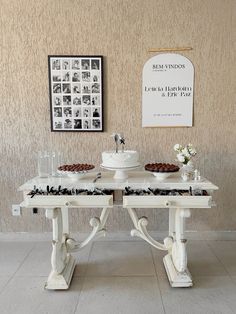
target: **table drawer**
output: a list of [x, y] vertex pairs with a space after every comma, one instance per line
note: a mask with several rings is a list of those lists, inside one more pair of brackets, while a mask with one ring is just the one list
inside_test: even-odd
[[113, 203], [113, 196], [111, 195], [83, 195], [73, 196], [69, 195], [65, 196], [43, 195], [45, 196], [34, 196], [32, 199], [29, 195], [25, 199], [21, 204], [22, 207], [47, 207], [47, 208], [59, 206], [58, 207], [66, 206], [71, 207], [96, 207], [94, 208], [103, 207], [112, 207]]
[[125, 207], [142, 208], [169, 208], [173, 207], [188, 208], [210, 208], [212, 205], [212, 196], [123, 196], [123, 206]]

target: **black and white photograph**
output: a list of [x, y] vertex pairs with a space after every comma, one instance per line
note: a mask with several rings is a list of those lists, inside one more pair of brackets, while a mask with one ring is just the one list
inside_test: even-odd
[[90, 59], [83, 59], [81, 60], [82, 70], [90, 70]]
[[61, 106], [62, 102], [61, 101], [61, 97], [57, 96], [54, 96], [54, 106]]
[[63, 93], [66, 94], [70, 94], [71, 92], [71, 84], [62, 84], [63, 89]]
[[91, 89], [92, 93], [99, 93], [100, 91], [100, 85], [101, 84], [96, 83], [92, 84], [92, 85]]
[[92, 122], [92, 128], [97, 129], [99, 129], [101, 124], [101, 123], [100, 119], [93, 119]]
[[97, 71], [94, 73], [92, 73], [92, 82], [99, 82], [100, 78], [98, 73], [96, 73]]
[[72, 82], [79, 82], [80, 80], [80, 73], [77, 71], [76, 71], [72, 73]]
[[74, 131], [80, 132], [85, 131], [100, 132], [104, 130], [103, 123], [103, 56], [60, 56], [54, 55], [52, 56], [48, 56], [49, 76], [50, 99], [51, 111], [51, 130], [59, 132]]
[[66, 107], [64, 108], [63, 109], [63, 113], [64, 117], [72, 117], [72, 108], [70, 107]]
[[72, 59], [72, 70], [79, 70], [80, 68], [80, 59]]
[[66, 106], [70, 106], [71, 104], [71, 96], [63, 96], [63, 105]]
[[87, 120], [83, 120], [83, 128], [86, 129], [91, 129], [91, 120], [89, 119], [85, 119]]
[[62, 80], [63, 82], [68, 81], [70, 81], [70, 72], [66, 71], [63, 71], [62, 74]]
[[53, 86], [53, 93], [61, 93], [61, 84], [54, 83]]
[[98, 59], [92, 59], [91, 62], [91, 69], [94, 70], [99, 70], [100, 69], [99, 64], [100, 60]]
[[74, 129], [82, 129], [82, 120], [80, 119], [74, 119]]
[[97, 117], [95, 118], [100, 117], [100, 108], [94, 108], [92, 111], [92, 117]]
[[91, 103], [92, 106], [99, 106], [100, 104], [100, 97], [98, 96], [92, 96]]
[[86, 94], [90, 94], [91, 92], [91, 87], [89, 83], [86, 83], [82, 84], [82, 93]]
[[73, 116], [76, 117], [81, 117], [81, 108], [75, 107], [77, 108], [73, 108]]
[[82, 72], [82, 81], [85, 82], [90, 82], [90, 72], [88, 71], [84, 72], [86, 71]]
[[83, 111], [83, 117], [87, 118], [90, 117], [91, 117], [91, 113], [90, 108], [84, 108]]
[[78, 106], [76, 105], [81, 105], [81, 97], [74, 97], [73, 100], [73, 105]]
[[72, 93], [75, 94], [79, 94], [81, 91], [81, 84], [77, 83], [73, 83], [75, 84], [72, 84]]
[[62, 62], [62, 70], [69, 70], [70, 68], [70, 60], [67, 60], [63, 59]]
[[63, 123], [62, 125], [62, 121], [55, 121], [54, 126], [56, 129], [62, 129]]
[[90, 105], [91, 104], [91, 100], [90, 95], [86, 95], [82, 96], [82, 104], [85, 105]]
[[62, 117], [62, 108], [60, 107], [56, 107], [58, 108], [54, 108], [54, 117]]
[[59, 59], [53, 59], [52, 62], [52, 70], [61, 70], [61, 60]]
[[60, 82], [61, 80], [61, 73], [59, 72], [58, 74], [58, 70], [57, 72], [54, 72], [53, 75], [53, 81], [56, 82]]
[[65, 129], [71, 129], [72, 127], [72, 120], [70, 119], [65, 119], [64, 126]]

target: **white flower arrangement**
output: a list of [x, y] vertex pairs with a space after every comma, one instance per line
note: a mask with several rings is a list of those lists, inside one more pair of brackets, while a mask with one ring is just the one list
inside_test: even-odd
[[192, 144], [188, 144], [187, 146], [183, 147], [183, 146], [179, 144], [175, 144], [174, 147], [174, 151], [178, 152], [177, 153], [177, 160], [185, 165], [187, 165], [191, 159], [193, 157], [197, 154], [196, 150], [193, 146]]

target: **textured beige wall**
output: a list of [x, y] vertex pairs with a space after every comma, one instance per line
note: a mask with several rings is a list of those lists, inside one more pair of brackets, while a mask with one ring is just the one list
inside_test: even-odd
[[[0, 156], [1, 164], [0, 231], [48, 231], [51, 227], [42, 214], [33, 216], [31, 212], [25, 210], [21, 218], [11, 217], [11, 203], [17, 203], [23, 198], [17, 191], [17, 187], [36, 174], [35, 152], [44, 149], [62, 150], [70, 161], [86, 161], [99, 165], [102, 151], [111, 147], [110, 133], [114, 131], [123, 131], [127, 138], [127, 146], [140, 152], [142, 162], [155, 161], [172, 161], [175, 157], [172, 147], [176, 143], [186, 143], [191, 142], [197, 147], [199, 154], [196, 163], [205, 175], [220, 187], [216, 197], [218, 207], [208, 210], [194, 210], [187, 228], [194, 230], [236, 230], [236, 224], [235, 185], [236, 187], [235, 100], [233, 93], [235, 89], [235, 23], [236, 1], [231, 0], [51, 0], [1, 0], [0, 11], [0, 55], [1, 73], [0, 77], [1, 135]], [[105, 133], [50, 133], [47, 56], [50, 54], [89, 55], [98, 54], [104, 56], [105, 96]], [[153, 55], [147, 52], [150, 47], [177, 47], [190, 45], [194, 50], [183, 54], [191, 59], [195, 67], [194, 128], [141, 128], [141, 78], [142, 68], [146, 60]], [[125, 211], [114, 210], [109, 220], [110, 230], [127, 230], [130, 226], [130, 220]], [[147, 210], [145, 214], [149, 213], [151, 229], [167, 230], [167, 210]], [[73, 230], [88, 230], [88, 219], [94, 211], [90, 210], [82, 210], [79, 215], [76, 210], [71, 213]]]

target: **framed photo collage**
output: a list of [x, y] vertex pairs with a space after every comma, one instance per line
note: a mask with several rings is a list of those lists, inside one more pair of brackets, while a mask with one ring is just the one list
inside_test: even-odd
[[103, 131], [103, 56], [48, 56], [49, 74], [50, 106], [51, 104], [51, 130], [59, 132], [78, 131]]

